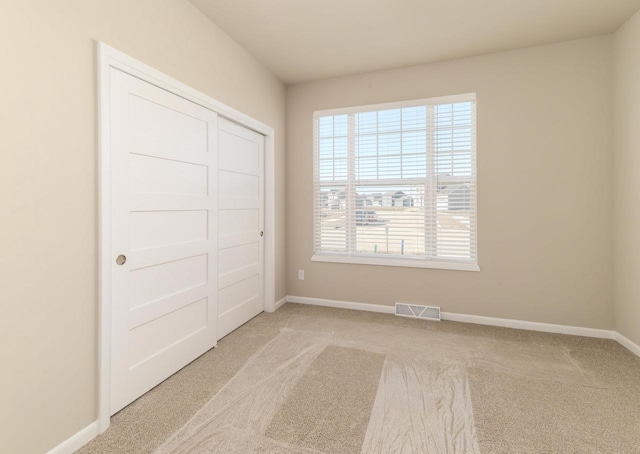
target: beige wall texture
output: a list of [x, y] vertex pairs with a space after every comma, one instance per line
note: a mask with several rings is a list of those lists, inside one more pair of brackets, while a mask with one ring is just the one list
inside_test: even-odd
[[614, 266], [615, 286], [615, 325], [617, 331], [635, 343], [640, 345], [640, 144], [640, 11], [615, 33], [613, 40], [614, 132], [614, 240], [615, 262]]
[[284, 160], [285, 88], [275, 77], [185, 0], [3, 0], [0, 15], [0, 55], [3, 65], [0, 74], [0, 205], [2, 212], [0, 243], [0, 451], [10, 453], [44, 453], [97, 419], [97, 186], [96, 61], [95, 40], [100, 40], [276, 128], [277, 234], [277, 298], [285, 296]]
[[[287, 278], [289, 295], [391, 305], [396, 301], [442, 306], [442, 311], [607, 329], [613, 329], [612, 223], [611, 94], [611, 36], [599, 37], [451, 61], [287, 86]], [[312, 113], [317, 110], [466, 93], [477, 92], [478, 140], [478, 227], [480, 272], [469, 272], [312, 262]], [[305, 269], [305, 281], [296, 280], [298, 269]]]

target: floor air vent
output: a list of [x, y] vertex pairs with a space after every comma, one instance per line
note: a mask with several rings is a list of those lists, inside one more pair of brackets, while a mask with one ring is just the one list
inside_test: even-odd
[[415, 305], [397, 302], [395, 305], [395, 315], [400, 316], [406, 317], [417, 318], [440, 321], [440, 308], [438, 307]]

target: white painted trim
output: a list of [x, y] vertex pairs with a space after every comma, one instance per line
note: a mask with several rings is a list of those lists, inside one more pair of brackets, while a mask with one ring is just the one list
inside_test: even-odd
[[640, 346], [629, 339], [620, 333], [615, 331], [614, 335], [614, 339], [623, 346], [629, 350], [637, 356], [640, 357]]
[[377, 104], [339, 108], [316, 111], [313, 114], [314, 118], [318, 117], [340, 115], [364, 112], [367, 111], [394, 109], [399, 108], [421, 106], [463, 102], [476, 100], [476, 93], [467, 93], [445, 96], [413, 100], [401, 101]]
[[94, 438], [99, 434], [99, 421], [96, 420], [92, 423], [55, 447], [46, 454], [72, 454]]
[[[615, 339], [615, 332], [610, 330], [578, 327], [526, 321], [461, 314], [441, 312], [441, 319], [445, 320], [510, 328], [544, 332], [608, 339]], [[391, 306], [354, 302], [341, 301], [307, 297], [287, 296], [287, 302], [330, 307], [393, 314], [395, 313], [395, 307]]]
[[265, 136], [265, 224], [264, 253], [265, 261], [264, 310], [272, 313], [275, 309], [275, 176], [274, 129], [223, 103], [101, 42], [97, 42], [97, 47], [99, 150], [99, 261], [99, 395], [98, 426], [100, 433], [104, 432], [110, 425], [110, 336], [111, 332], [110, 257], [111, 190], [110, 147], [110, 68], [115, 68], [170, 92], [215, 112], [220, 116], [253, 130]]
[[287, 302], [287, 296], [286, 296], [282, 298], [274, 304], [274, 311], [278, 309], [282, 306]]
[[99, 141], [98, 188], [99, 221], [98, 226], [99, 247], [98, 268], [99, 319], [98, 330], [98, 383], [99, 387], [98, 394], [99, 398], [98, 409], [98, 432], [103, 433], [110, 426], [110, 411], [111, 337], [111, 269], [109, 261], [110, 254], [111, 214], [111, 173], [110, 156], [107, 150], [111, 150], [110, 137], [110, 104], [109, 49], [100, 42], [97, 46], [98, 78], [98, 137]]
[[287, 302], [336, 308], [382, 313], [393, 314], [395, 310], [393, 306], [378, 305], [366, 303], [342, 301], [316, 298], [291, 296], [287, 296]]
[[564, 325], [508, 319], [445, 312], [441, 312], [441, 316], [442, 320], [485, 325], [509, 328], [534, 331], [552, 333], [607, 339], [614, 339], [614, 331], [608, 330]]
[[406, 267], [464, 271], [480, 272], [480, 268], [478, 264], [454, 262], [448, 262], [433, 260], [406, 258], [392, 258], [378, 257], [356, 256], [340, 255], [316, 254], [312, 256], [311, 261], [318, 262], [368, 265], [383, 266]]

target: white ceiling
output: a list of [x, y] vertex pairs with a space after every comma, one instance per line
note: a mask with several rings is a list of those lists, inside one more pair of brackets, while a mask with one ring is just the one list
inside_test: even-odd
[[464, 57], [551, 43], [613, 32], [640, 8], [640, 0], [321, 0], [189, 0], [201, 11], [270, 69], [284, 82], [291, 83]]

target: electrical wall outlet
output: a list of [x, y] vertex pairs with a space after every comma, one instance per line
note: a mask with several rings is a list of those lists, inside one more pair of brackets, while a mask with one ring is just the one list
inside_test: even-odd
[[298, 279], [300, 280], [304, 280], [304, 270], [298, 270]]

